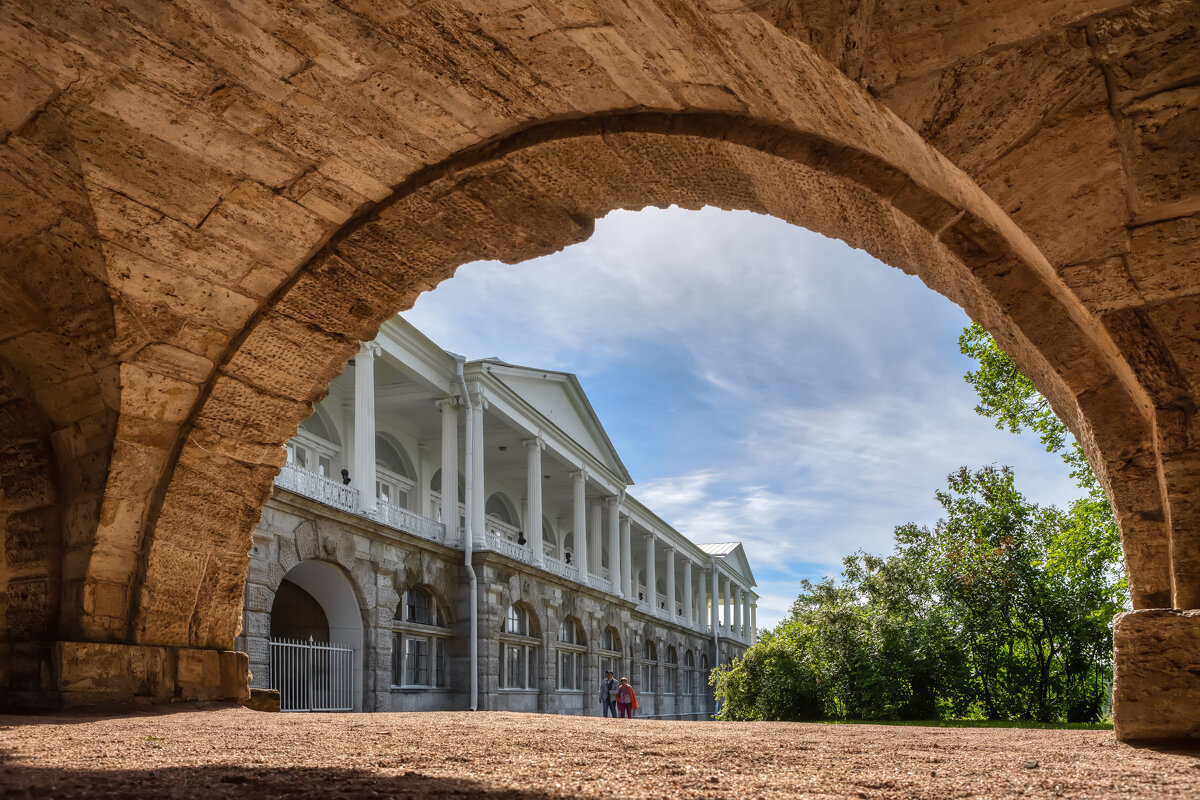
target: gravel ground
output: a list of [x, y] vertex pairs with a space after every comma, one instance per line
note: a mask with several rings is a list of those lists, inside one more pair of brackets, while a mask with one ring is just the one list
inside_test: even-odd
[[335, 715], [271, 714], [224, 706], [186, 709], [0, 717], [0, 797], [305, 798], [484, 796], [502, 798], [647, 797], [751, 798], [766, 797], [861, 798], [1200, 798], [1200, 753], [1121, 746], [1108, 731], [961, 729], [783, 723], [734, 723], [619, 720], [487, 712]]

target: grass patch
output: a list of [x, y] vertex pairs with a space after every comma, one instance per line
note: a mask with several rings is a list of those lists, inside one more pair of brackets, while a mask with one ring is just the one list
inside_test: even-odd
[[1037, 729], [1089, 730], [1113, 730], [1112, 721], [1092, 723], [1063, 723], [1011, 720], [968, 720], [826, 720], [821, 722], [828, 724], [852, 724], [954, 728], [1004, 728]]

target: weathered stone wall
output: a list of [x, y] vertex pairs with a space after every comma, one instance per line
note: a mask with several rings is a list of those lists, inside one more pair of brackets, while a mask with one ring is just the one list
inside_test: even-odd
[[251, 535], [287, 439], [349, 355], [387, 317], [476, 257], [520, 261], [588, 237], [593, 219], [611, 209], [673, 204], [759, 210], [843, 239], [917, 275], [983, 322], [1038, 384], [1083, 443], [1120, 519], [1134, 607], [1200, 608], [1200, 457], [1197, 434], [1200, 207], [1197, 0], [851, 3], [828, 0], [452, 1], [397, 5], [358, 2], [268, 3], [12, 0], [0, 9], [0, 352], [47, 426], [58, 469], [56, 495], [62, 552], [57, 619], [45, 622], [59, 640], [223, 651], [236, 638]]
[[[247, 654], [253, 688], [269, 687], [270, 615], [278, 587], [290, 569], [304, 561], [317, 560], [337, 565], [353, 584], [364, 622], [363, 709], [370, 711], [460, 710], [469, 707], [469, 594], [460, 552], [382, 528], [362, 518], [338, 512], [309, 499], [280, 491], [267, 504], [254, 533], [244, 603], [244, 624], [236, 645]], [[479, 582], [480, 709], [597, 715], [602, 711], [597, 696], [602, 634], [608, 626], [618, 629], [622, 646], [621, 670], [639, 686], [644, 638], [653, 637], [659, 650], [658, 679], [660, 686], [668, 645], [677, 647], [682, 681], [684, 652], [692, 650], [698, 666], [701, 653], [712, 654], [712, 641], [682, 627], [653, 621], [623, 603], [542, 580], [525, 567], [478, 552], [475, 563]], [[391, 659], [393, 620], [404, 590], [418, 586], [433, 593], [449, 616], [448, 670], [449, 690], [405, 690], [392, 688]], [[501, 636], [510, 604], [520, 603], [530, 610], [539, 642], [537, 691], [509, 691], [500, 689]], [[559, 690], [557, 648], [559, 626], [566, 616], [580, 621], [589, 648], [585, 659], [584, 688], [579, 692]], [[644, 697], [642, 713], [701, 713], [712, 709], [712, 695], [703, 676], [697, 696]], [[745, 649], [722, 647], [726, 661]]]

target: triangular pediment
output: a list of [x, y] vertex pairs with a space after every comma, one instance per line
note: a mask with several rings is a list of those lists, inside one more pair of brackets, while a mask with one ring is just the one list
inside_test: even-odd
[[554, 426], [584, 449], [592, 456], [628, 482], [632, 481], [575, 376], [567, 373], [507, 365], [501, 370], [493, 370], [492, 374]]

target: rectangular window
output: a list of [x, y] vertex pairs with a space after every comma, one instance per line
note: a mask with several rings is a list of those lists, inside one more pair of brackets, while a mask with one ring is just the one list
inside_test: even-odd
[[525, 678], [526, 656], [524, 647], [517, 645], [505, 645], [505, 688], [525, 688]]
[[675, 694], [675, 687], [676, 671], [672, 667], [665, 670], [664, 694]]
[[617, 668], [615, 659], [611, 657], [602, 657], [600, 661], [600, 679], [603, 680], [605, 676], [606, 671], [612, 670], [614, 673], [614, 677], [619, 678], [620, 676], [616, 674]]
[[398, 686], [402, 684], [402, 660], [401, 656], [402, 638], [400, 634], [396, 633], [392, 637], [391, 665], [392, 675], [391, 681], [393, 686]]
[[428, 685], [429, 665], [429, 639], [407, 637], [405, 641], [405, 684], [415, 686]]
[[324, 456], [319, 456], [318, 461], [318, 474], [324, 477], [329, 477], [331, 474], [331, 462], [329, 458]]
[[653, 681], [654, 665], [648, 663], [643, 665], [642, 670], [642, 691], [649, 693], [654, 693], [654, 685]]
[[560, 689], [567, 690], [578, 690], [582, 689], [581, 680], [582, 654], [577, 652], [559, 651], [559, 673]]
[[446, 673], [446, 642], [443, 640], [433, 640], [436, 647], [435, 668], [435, 685], [439, 687], [443, 687], [447, 686]]

